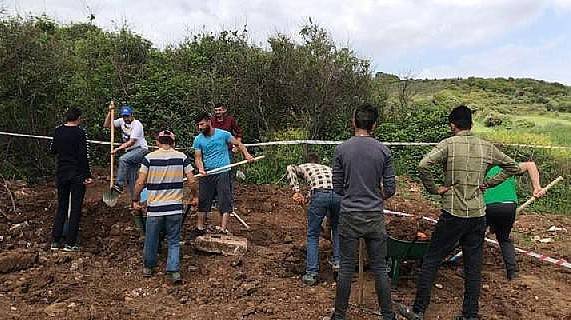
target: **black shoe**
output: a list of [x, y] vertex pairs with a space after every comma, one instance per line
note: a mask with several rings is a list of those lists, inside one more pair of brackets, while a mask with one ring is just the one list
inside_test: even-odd
[[63, 251], [68, 252], [78, 252], [80, 251], [80, 247], [77, 245], [65, 245], [65, 248], [64, 246]]
[[511, 281], [517, 278], [518, 276], [518, 272], [516, 271], [508, 271], [507, 275], [507, 279], [510, 281]]
[[196, 238], [200, 236], [202, 236], [206, 234], [206, 229], [193, 228], [195, 229], [191, 230], [189, 237], [189, 240], [192, 241]]
[[51, 243], [50, 250], [55, 251], [59, 250], [63, 248], [63, 243], [60, 241], [54, 241]]
[[480, 318], [478, 317], [465, 317], [462, 315], [457, 315], [452, 319], [457, 320], [480, 320]]
[[399, 314], [408, 320], [423, 320], [424, 318], [424, 313], [422, 312], [414, 312], [411, 307], [410, 309], [404, 305], [399, 303], [395, 303], [397, 311]]

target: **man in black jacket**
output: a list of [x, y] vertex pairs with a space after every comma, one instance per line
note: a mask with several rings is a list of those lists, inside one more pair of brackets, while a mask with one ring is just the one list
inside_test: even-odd
[[[77, 244], [77, 238], [81, 213], [81, 208], [85, 192], [85, 185], [92, 183], [88, 152], [87, 139], [85, 131], [79, 125], [81, 122], [81, 110], [77, 108], [73, 107], [66, 112], [64, 124], [56, 128], [51, 146], [51, 151], [57, 158], [56, 180], [58, 192], [58, 206], [54, 221], [52, 233], [53, 241], [51, 247], [52, 250], [62, 249], [69, 252], [80, 250]], [[63, 230], [66, 219], [69, 219], [68, 224], [68, 229], [64, 242]]]

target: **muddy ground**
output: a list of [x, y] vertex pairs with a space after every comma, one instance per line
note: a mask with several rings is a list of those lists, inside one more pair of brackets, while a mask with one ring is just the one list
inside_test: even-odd
[[[12, 183], [8, 186], [14, 198], [16, 213], [6, 189], [0, 190], [0, 319], [297, 319], [317, 319], [330, 314], [335, 288], [333, 273], [326, 262], [331, 246], [325, 239], [321, 244], [321, 282], [315, 288], [301, 285], [301, 276], [304, 270], [306, 219], [304, 209], [290, 201], [290, 190], [271, 186], [238, 186], [237, 212], [252, 226], [248, 232], [234, 219], [231, 225], [232, 233], [249, 238], [248, 253], [241, 258], [210, 255], [197, 252], [188, 243], [182, 246], [182, 272], [184, 284], [171, 286], [161, 273], [147, 280], [141, 276], [142, 236], [133, 226], [125, 201], [113, 209], [107, 208], [99, 199], [107, 183], [102, 177], [88, 192], [81, 224], [81, 253], [49, 252], [51, 224], [56, 205], [54, 185], [29, 187], [24, 184]], [[487, 247], [483, 275], [483, 288], [480, 303], [484, 319], [571, 319], [571, 271], [518, 255], [522, 277], [512, 282], [506, 281], [499, 252], [496, 248]], [[571, 259], [571, 215], [536, 215], [528, 214], [519, 216], [514, 236], [518, 246], [561, 258]], [[463, 290], [462, 279], [453, 268], [443, 267], [437, 279], [442, 288], [435, 288], [427, 319], [450, 319], [460, 308]], [[438, 207], [421, 197], [418, 186], [406, 184], [387, 205], [387, 209], [437, 217]], [[414, 294], [414, 277], [416, 266], [414, 262], [403, 266], [403, 275], [393, 291], [393, 300], [410, 304]], [[351, 307], [349, 319], [378, 319], [369, 312], [376, 308], [372, 281], [368, 275], [365, 291], [365, 302], [363, 308]], [[192, 217], [185, 222], [184, 233], [188, 233], [195, 221]], [[548, 232], [550, 226], [565, 227], [568, 231]], [[552, 243], [539, 243], [535, 237], [552, 238]], [[354, 282], [352, 302], [356, 302], [357, 283]], [[165, 257], [163, 253], [159, 270], [164, 270]], [[397, 218], [391, 218], [391, 223], [398, 223]]]

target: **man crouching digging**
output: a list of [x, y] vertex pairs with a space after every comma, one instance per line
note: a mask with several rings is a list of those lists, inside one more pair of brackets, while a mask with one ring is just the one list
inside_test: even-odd
[[191, 191], [192, 198], [191, 205], [197, 205], [196, 184], [189, 158], [183, 153], [179, 152], [174, 149], [175, 134], [166, 130], [160, 132], [157, 138], [158, 150], [150, 153], [144, 157], [136, 184], [134, 193], [136, 197], [133, 201], [133, 208], [138, 209], [142, 208], [139, 202], [141, 190], [146, 185], [148, 193], [147, 206], [147, 215], [143, 256], [144, 263], [143, 276], [148, 277], [152, 275], [157, 263], [157, 258], [160, 230], [166, 230], [166, 238], [168, 243], [167, 272], [168, 279], [174, 283], [180, 283], [182, 279], [180, 273], [180, 236], [183, 207], [183, 179], [186, 174]]

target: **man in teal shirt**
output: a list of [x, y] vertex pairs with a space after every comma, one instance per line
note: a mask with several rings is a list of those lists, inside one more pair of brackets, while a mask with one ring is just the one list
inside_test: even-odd
[[[484, 194], [484, 201], [486, 205], [486, 218], [487, 224], [492, 232], [495, 233], [500, 246], [507, 273], [508, 280], [514, 279], [517, 275], [518, 270], [515, 255], [515, 249], [510, 237], [511, 230], [515, 221], [517, 204], [518, 200], [516, 190], [516, 182], [514, 177], [510, 177], [502, 183], [493, 188], [487, 189]], [[533, 189], [533, 195], [539, 198], [545, 194], [545, 190], [540, 186], [539, 172], [534, 162], [526, 162], [518, 164], [522, 172], [527, 172], [530, 176]], [[486, 178], [489, 179], [499, 174], [502, 170], [499, 166], [494, 166], [486, 173]]]

